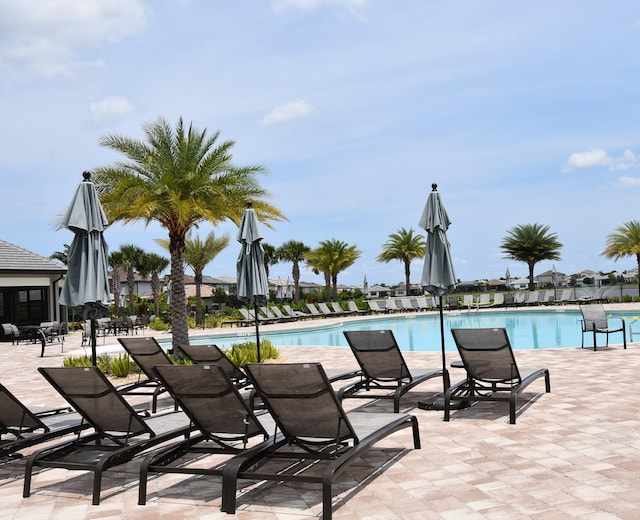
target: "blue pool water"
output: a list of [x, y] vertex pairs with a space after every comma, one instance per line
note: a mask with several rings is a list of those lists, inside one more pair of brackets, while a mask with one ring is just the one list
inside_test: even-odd
[[[450, 328], [481, 328], [502, 327], [506, 328], [514, 349], [537, 349], [581, 346], [580, 312], [559, 310], [539, 311], [518, 310], [502, 312], [465, 312], [444, 316], [445, 346], [448, 351], [456, 351]], [[305, 323], [299, 329], [274, 332], [260, 329], [260, 338], [270, 340], [274, 346], [348, 346], [342, 331], [391, 329], [401, 349], [407, 351], [439, 351], [441, 343], [439, 313], [416, 315], [409, 314], [367, 319], [349, 319], [336, 323], [320, 320]], [[194, 344], [207, 344], [214, 343], [223, 348], [230, 348], [234, 343], [255, 340], [255, 329], [251, 327], [234, 328], [232, 333], [201, 335], [191, 334], [190, 342]], [[610, 337], [612, 343], [621, 343], [622, 339], [620, 333]], [[612, 312], [611, 317], [625, 317], [625, 312]], [[585, 341], [589, 344], [593, 341], [589, 336]]]

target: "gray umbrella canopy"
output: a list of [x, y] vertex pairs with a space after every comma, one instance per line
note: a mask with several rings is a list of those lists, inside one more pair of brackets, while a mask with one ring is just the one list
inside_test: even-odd
[[107, 315], [111, 301], [108, 274], [108, 248], [103, 236], [103, 232], [108, 222], [99, 200], [95, 186], [90, 180], [90, 173], [83, 172], [84, 180], [78, 187], [67, 211], [63, 217], [61, 225], [73, 231], [75, 235], [70, 247], [67, 264], [68, 270], [60, 298], [60, 304], [73, 308], [75, 312], [92, 321], [91, 334], [92, 362], [96, 365], [96, 356], [95, 319]]
[[72, 230], [75, 235], [69, 250], [68, 263], [68, 271], [60, 298], [61, 304], [71, 307], [85, 318], [96, 318], [106, 316], [111, 302], [108, 275], [108, 247], [102, 233], [108, 224], [108, 222], [99, 200], [94, 184], [90, 182], [88, 173], [85, 181], [80, 183], [62, 221], [62, 226]]
[[276, 300], [283, 300], [284, 298], [284, 292], [282, 282], [280, 277], [278, 277], [276, 288]]
[[432, 191], [429, 196], [419, 223], [420, 227], [427, 231], [427, 248], [421, 284], [423, 288], [433, 295], [439, 297], [442, 360], [443, 368], [444, 386], [446, 391], [449, 385], [448, 371], [446, 365], [443, 309], [442, 296], [452, 291], [456, 285], [456, 279], [448, 241], [446, 233], [451, 223], [445, 208], [437, 191], [437, 185], [432, 183]]
[[237, 239], [241, 244], [241, 248], [237, 263], [237, 297], [248, 305], [254, 305], [255, 319], [257, 352], [258, 362], [260, 362], [260, 351], [258, 309], [258, 305], [266, 305], [269, 296], [268, 283], [264, 261], [264, 251], [261, 244], [263, 237], [260, 229], [260, 225], [255, 212], [249, 203], [248, 207], [244, 212], [240, 225]]

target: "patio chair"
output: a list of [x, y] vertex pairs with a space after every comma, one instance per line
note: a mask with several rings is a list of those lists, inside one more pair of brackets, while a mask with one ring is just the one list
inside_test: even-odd
[[167, 391], [159, 380], [154, 366], [161, 365], [172, 364], [171, 360], [153, 336], [147, 336], [145, 337], [119, 337], [118, 341], [137, 365], [139, 370], [138, 375], [138, 380], [132, 383], [122, 385], [118, 387], [118, 391], [122, 394], [129, 395], [150, 395], [152, 400], [152, 413], [156, 412], [159, 395]]
[[350, 313], [355, 314], [367, 314], [369, 311], [362, 309], [359, 308], [354, 300], [348, 300], [347, 302], [347, 306]]
[[494, 294], [493, 300], [490, 305], [490, 306], [494, 307], [499, 306], [505, 306], [505, 295], [502, 293], [498, 293]]
[[27, 407], [4, 386], [0, 383], [0, 459], [22, 457], [20, 450], [70, 434], [76, 433], [90, 426], [87, 422], [83, 422], [81, 415], [72, 411], [70, 407], [43, 408], [39, 409]]
[[457, 297], [449, 297], [448, 299], [447, 297], [446, 305], [449, 310], [460, 310], [461, 308], [460, 303]]
[[308, 314], [300, 311], [294, 311], [290, 305], [286, 304], [285, 303], [282, 307], [283, 314], [287, 317], [292, 318], [298, 319], [303, 318], [307, 318], [312, 317]]
[[293, 317], [285, 316], [280, 309], [280, 308], [275, 305], [273, 305], [269, 307], [269, 308], [272, 313], [278, 321], [283, 322], [288, 322], [297, 320], [297, 317]]
[[427, 311], [432, 309], [436, 306], [435, 305], [433, 301], [433, 297], [430, 297], [429, 300], [425, 296], [421, 296], [416, 298], [417, 310], [422, 311]]
[[392, 399], [395, 414], [399, 412], [400, 400], [407, 392], [416, 386], [432, 378], [443, 375], [443, 368], [433, 369], [409, 370], [399, 347], [391, 330], [375, 330], [371, 331], [343, 331], [348, 343], [362, 371], [361, 377], [356, 381], [340, 389], [338, 395], [340, 400], [348, 398], [379, 399]]
[[414, 306], [410, 297], [403, 297], [399, 300], [403, 311], [408, 312], [418, 311], [417, 305]]
[[[93, 472], [92, 505], [98, 505], [100, 501], [102, 473], [112, 467], [126, 463], [142, 452], [178, 437], [187, 436], [193, 428], [189, 419], [183, 412], [174, 411], [147, 417], [140, 416], [123, 397], [97, 367], [66, 367], [44, 368], [40, 367], [39, 371], [65, 399], [93, 427], [93, 431], [82, 434], [66, 442], [40, 449], [29, 456], [26, 461], [23, 494], [25, 498], [30, 496], [32, 474], [35, 467], [50, 468]], [[60, 478], [67, 478], [66, 473], [62, 472]]]
[[352, 313], [353, 311], [349, 309], [345, 311], [342, 307], [340, 303], [335, 301], [332, 301], [331, 303], [330, 301], [331, 309], [336, 315], [343, 315], [341, 316], [347, 315]]
[[[220, 365], [198, 364], [200, 365], [175, 365], [157, 366], [156, 370], [160, 379], [184, 412], [199, 431], [180, 441], [154, 451], [146, 456], [140, 467], [139, 494], [138, 504], [142, 505], [146, 504], [148, 473], [168, 473], [221, 476], [224, 463], [217, 462], [213, 465], [199, 464], [191, 464], [187, 457], [194, 454], [207, 455], [222, 454], [233, 456], [245, 450], [252, 439], [257, 438], [264, 442], [270, 435], [240, 395], [236, 386]], [[273, 422], [267, 414], [261, 414], [266, 426], [273, 432]], [[263, 444], [261, 449], [270, 449], [270, 444]]]
[[315, 305], [314, 303], [308, 302], [306, 306], [309, 312], [309, 315], [314, 318], [318, 318], [323, 317], [323, 316]]
[[329, 308], [325, 302], [318, 302], [318, 307], [320, 311], [321, 314], [325, 317], [332, 317], [341, 316], [343, 315], [343, 311], [337, 312], [335, 310], [329, 309]]
[[606, 342], [605, 346], [608, 346], [609, 338], [609, 334], [621, 332], [623, 341], [624, 349], [627, 349], [626, 336], [626, 321], [622, 318], [616, 318], [620, 320], [620, 327], [609, 327], [609, 318], [607, 318], [603, 304], [590, 304], [588, 305], [578, 305], [582, 315], [581, 325], [582, 333], [582, 341], [581, 345], [584, 349], [584, 338], [585, 334], [591, 332], [593, 335], [593, 350], [597, 351], [597, 334], [605, 334], [606, 338]]
[[516, 399], [529, 384], [540, 377], [544, 377], [546, 393], [550, 392], [549, 370], [545, 368], [531, 369], [519, 369], [505, 328], [476, 328], [474, 329], [451, 329], [459, 353], [467, 376], [464, 380], [451, 386], [445, 393], [445, 403], [444, 420], [449, 422], [452, 400], [459, 400], [463, 402], [488, 401], [509, 401], [510, 424], [516, 424]]
[[320, 363], [300, 363], [296, 364], [248, 364], [245, 368], [275, 421], [282, 438], [274, 441], [271, 449], [241, 454], [225, 464], [223, 472], [223, 486], [222, 511], [235, 514], [237, 479], [284, 482], [315, 483], [322, 485], [323, 520], [332, 519], [332, 486], [334, 479], [364, 452], [380, 440], [399, 430], [411, 427], [414, 449], [421, 448], [417, 418], [408, 414], [345, 412]]
[[216, 345], [196, 345], [188, 344], [179, 347], [186, 357], [196, 364], [213, 365], [219, 365], [223, 370], [229, 379], [239, 388], [247, 386], [249, 381], [245, 373], [231, 361], [221, 349]]
[[382, 302], [375, 300], [367, 300], [367, 303], [371, 311], [372, 312], [377, 314], [378, 313], [388, 313], [389, 309], [385, 306], [384, 302]]
[[527, 293], [526, 298], [524, 302], [525, 305], [531, 306], [538, 305], [539, 303], [538, 298], [539, 300], [539, 292], [535, 290]]

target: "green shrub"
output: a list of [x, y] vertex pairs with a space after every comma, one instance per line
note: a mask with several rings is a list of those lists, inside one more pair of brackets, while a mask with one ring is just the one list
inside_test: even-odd
[[101, 371], [105, 373], [109, 373], [110, 371], [110, 367], [112, 359], [108, 354], [103, 354], [99, 356], [98, 355], [96, 362], [97, 362], [97, 366]]
[[137, 371], [137, 366], [131, 359], [127, 353], [123, 353], [116, 357], [111, 360], [110, 367], [110, 374], [115, 377], [127, 377], [131, 373]]
[[157, 317], [156, 317], [154, 321], [149, 323], [149, 328], [153, 330], [160, 331], [166, 331], [170, 329], [170, 325], [169, 324], [164, 322], [161, 318]]
[[[257, 362], [257, 350], [255, 341], [251, 342], [248, 342], [233, 344], [231, 350], [226, 350], [225, 353], [237, 367], [247, 363], [253, 363]], [[270, 340], [266, 339], [260, 341], [261, 363], [268, 359], [276, 359], [280, 356], [278, 349], [273, 346]]]
[[623, 301], [626, 303], [628, 303], [633, 301], [633, 297], [631, 295], [625, 294], [623, 297]]
[[92, 366], [91, 357], [86, 355], [81, 356], [68, 356], [63, 359], [63, 367], [87, 367]]

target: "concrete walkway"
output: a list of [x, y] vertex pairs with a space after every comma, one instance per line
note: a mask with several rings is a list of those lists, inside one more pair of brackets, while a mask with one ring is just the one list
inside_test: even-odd
[[[443, 519], [636, 519], [640, 510], [640, 344], [631, 343], [625, 351], [620, 344], [596, 351], [577, 348], [515, 352], [520, 367], [549, 367], [551, 374], [551, 394], [545, 394], [542, 379], [528, 387], [529, 404], [520, 407], [516, 425], [508, 424], [508, 406], [503, 403], [484, 403], [453, 413], [451, 422], [444, 423], [441, 412], [420, 410], [416, 402], [441, 390], [441, 381], [427, 382], [405, 396], [400, 410], [418, 416], [423, 449], [413, 451], [409, 432], [398, 432], [381, 442], [338, 477], [334, 492], [333, 518], [346, 520]], [[321, 517], [321, 490], [314, 485], [242, 483], [236, 516], [220, 513], [221, 487], [219, 478], [167, 475], [150, 479], [148, 505], [137, 506], [137, 461], [105, 474], [101, 506], [91, 506], [91, 477], [87, 473], [50, 469], [34, 474], [31, 498], [22, 499], [23, 460], [0, 463], [0, 519], [187, 519], [261, 519], [295, 520]], [[1, 382], [29, 405], [56, 405], [63, 401], [36, 371], [37, 366], [61, 366], [63, 357], [57, 344], [47, 347], [45, 358], [39, 358], [39, 346], [0, 344]], [[286, 361], [321, 361], [327, 368], [354, 367], [355, 360], [347, 347], [284, 347], [280, 349]], [[405, 355], [410, 367], [438, 367], [440, 354], [409, 352]], [[80, 333], [71, 334], [64, 345], [66, 353], [80, 346]], [[391, 401], [369, 403], [367, 409], [391, 411]], [[463, 378], [461, 369], [450, 370], [453, 382]], [[369, 401], [350, 400], [344, 406], [362, 405]], [[450, 362], [458, 357], [450, 353]]]

